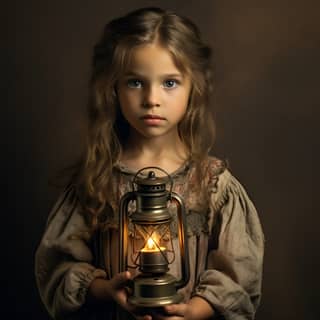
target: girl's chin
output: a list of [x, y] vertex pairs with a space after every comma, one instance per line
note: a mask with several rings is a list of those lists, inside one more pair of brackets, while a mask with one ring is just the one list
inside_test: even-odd
[[159, 139], [161, 138], [166, 139], [166, 142], [169, 143], [176, 139], [174, 138], [179, 138], [179, 136], [177, 132], [176, 131], [172, 132], [172, 131], [163, 130], [163, 128], [156, 127], [154, 126], [155, 127], [150, 127], [143, 129], [145, 130], [139, 130], [137, 133], [139, 134], [135, 138], [152, 139]]

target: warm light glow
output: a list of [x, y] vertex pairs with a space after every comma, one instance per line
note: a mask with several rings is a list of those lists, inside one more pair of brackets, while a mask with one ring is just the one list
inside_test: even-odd
[[144, 248], [140, 251], [145, 252], [155, 252], [164, 251], [165, 249], [165, 247], [160, 247], [160, 250], [159, 249], [158, 242], [157, 244], [157, 239], [156, 235], [151, 236], [153, 237], [149, 237]]
[[146, 249], [152, 250], [153, 248], [153, 250], [157, 249], [156, 245], [153, 239], [151, 238], [152, 237], [148, 238], [147, 242]]

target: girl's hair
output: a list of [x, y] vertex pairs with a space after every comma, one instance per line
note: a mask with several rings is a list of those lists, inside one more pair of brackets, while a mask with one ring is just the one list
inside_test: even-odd
[[171, 12], [156, 8], [143, 8], [111, 21], [105, 27], [102, 37], [94, 48], [92, 77], [90, 83], [90, 94], [88, 106], [89, 120], [88, 142], [86, 156], [77, 175], [77, 184], [80, 198], [85, 210], [92, 213], [94, 222], [106, 203], [114, 198], [112, 182], [112, 175], [115, 163], [119, 161], [121, 153], [129, 132], [129, 125], [121, 113], [115, 88], [119, 77], [128, 65], [133, 49], [140, 46], [156, 42], [168, 50], [171, 54], [178, 69], [191, 78], [192, 87], [186, 114], [179, 124], [179, 135], [188, 149], [191, 159], [196, 161], [201, 169], [201, 162], [207, 154], [212, 145], [214, 134], [214, 129], [209, 102], [209, 98], [211, 91], [211, 81], [210, 62], [211, 50], [201, 39], [198, 28], [188, 19]]

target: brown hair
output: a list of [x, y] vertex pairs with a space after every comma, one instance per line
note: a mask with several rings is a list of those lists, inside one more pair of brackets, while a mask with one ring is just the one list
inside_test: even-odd
[[115, 89], [119, 75], [124, 71], [128, 63], [132, 50], [136, 47], [156, 41], [169, 50], [179, 70], [191, 76], [192, 86], [189, 103], [186, 113], [179, 125], [179, 135], [189, 151], [191, 159], [196, 161], [200, 170], [202, 161], [206, 156], [212, 145], [214, 134], [214, 129], [209, 102], [211, 91], [211, 81], [210, 62], [211, 50], [201, 39], [198, 28], [187, 18], [178, 15], [174, 13], [157, 8], [143, 8], [111, 21], [105, 27], [102, 37], [94, 48], [92, 77], [90, 83], [90, 96], [88, 105], [89, 125], [86, 157], [77, 175], [77, 185], [84, 208], [97, 217], [104, 207], [107, 201], [114, 197], [112, 185], [112, 173], [115, 163], [119, 160], [123, 146], [128, 136], [128, 124], [121, 113]]

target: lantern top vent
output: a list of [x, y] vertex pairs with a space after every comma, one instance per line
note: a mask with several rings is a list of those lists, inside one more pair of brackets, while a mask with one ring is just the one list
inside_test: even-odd
[[[155, 167], [148, 167], [138, 171], [133, 180], [133, 183], [137, 186], [137, 190], [139, 191], [150, 192], [162, 192], [166, 190], [166, 186], [169, 182], [170, 184], [170, 193], [172, 189], [172, 180], [169, 174], [162, 169]], [[154, 170], [150, 170], [148, 169], [154, 169], [159, 170], [165, 173], [167, 175], [161, 177], [157, 176], [156, 177], [156, 172]], [[142, 171], [146, 171], [147, 170], [149, 170], [145, 175]]]

